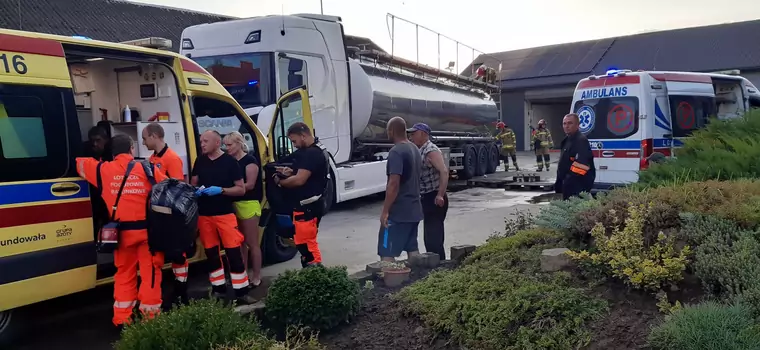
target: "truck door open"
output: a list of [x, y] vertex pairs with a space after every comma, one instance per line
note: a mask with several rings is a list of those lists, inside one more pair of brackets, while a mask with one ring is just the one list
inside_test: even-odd
[[278, 99], [273, 122], [270, 127], [268, 135], [269, 140], [268, 153], [271, 161], [277, 162], [291, 153], [295, 150], [287, 135], [287, 129], [296, 122], [301, 122], [306, 124], [313, 132], [313, 124], [307, 90], [303, 88], [298, 88], [284, 94]]

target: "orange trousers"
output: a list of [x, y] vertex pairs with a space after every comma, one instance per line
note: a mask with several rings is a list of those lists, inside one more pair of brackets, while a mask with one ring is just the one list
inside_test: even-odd
[[[152, 254], [148, 247], [147, 230], [121, 231], [118, 249], [114, 253], [114, 263], [117, 269], [114, 279], [114, 314], [112, 322], [116, 325], [126, 324], [130, 323], [133, 310], [139, 300], [139, 309], [146, 317], [152, 317], [161, 311], [162, 299], [161, 289], [162, 273], [161, 269], [164, 262], [164, 257], [162, 253]], [[141, 277], [141, 281], [138, 292], [138, 268]]]
[[294, 217], [293, 222], [295, 229], [294, 242], [301, 255], [301, 259], [302, 267], [306, 267], [310, 265], [320, 264], [322, 262], [321, 253], [319, 249], [317, 241], [318, 227], [320, 219], [307, 212], [294, 211]]
[[227, 214], [214, 216], [199, 216], [198, 225], [201, 243], [204, 247], [207, 258], [207, 266], [209, 266], [209, 280], [215, 293], [224, 293], [226, 280], [220, 253], [220, 244], [225, 250], [230, 269], [231, 283], [238, 296], [245, 294], [249, 283], [240, 248], [244, 238], [243, 234], [238, 230], [238, 224], [236, 214]]

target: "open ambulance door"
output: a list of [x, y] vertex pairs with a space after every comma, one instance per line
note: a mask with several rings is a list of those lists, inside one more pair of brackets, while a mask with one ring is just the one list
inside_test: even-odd
[[275, 114], [268, 133], [269, 144], [268, 149], [269, 161], [275, 163], [280, 162], [282, 158], [286, 157], [295, 151], [293, 146], [287, 135], [287, 131], [290, 126], [297, 122], [305, 123], [313, 131], [313, 124], [308, 94], [305, 88], [301, 87], [290, 91], [282, 95], [278, 100], [276, 105]]
[[268, 142], [267, 151], [269, 159], [264, 168], [266, 201], [268, 205], [262, 214], [261, 222], [265, 227], [264, 239], [270, 242], [265, 244], [263, 253], [266, 261], [272, 263], [290, 260], [296, 253], [284, 247], [295, 249], [291, 238], [294, 231], [291, 218], [293, 205], [289, 200], [294, 197], [289, 194], [291, 190], [277, 186], [274, 181], [273, 177], [276, 173], [276, 166], [288, 166], [292, 165], [287, 156], [293, 153], [295, 149], [287, 135], [287, 131], [290, 126], [297, 122], [305, 123], [313, 131], [313, 123], [307, 91], [302, 87], [290, 91], [284, 94], [278, 99], [268, 134]]

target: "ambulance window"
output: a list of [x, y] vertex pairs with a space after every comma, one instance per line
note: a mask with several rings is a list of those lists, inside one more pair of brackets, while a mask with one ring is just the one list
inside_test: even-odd
[[623, 139], [629, 137], [637, 132], [639, 127], [639, 101], [637, 97], [628, 96], [622, 97], [580, 100], [574, 105], [574, 111], [579, 115], [581, 132], [585, 134], [588, 139]]
[[68, 170], [69, 152], [66, 122], [66, 115], [63, 90], [59, 88], [25, 85], [0, 84], [0, 166], [3, 170], [0, 174], [0, 182], [48, 179], [64, 176]]
[[694, 130], [705, 127], [711, 116], [715, 116], [715, 101], [713, 97], [695, 96], [688, 96], [670, 95], [669, 98], [671, 121], [674, 137], [683, 137], [690, 136]]
[[[217, 99], [198, 97], [193, 98], [193, 108], [197, 125], [197, 129], [198, 138], [196, 143], [200, 155], [200, 135], [207, 130], [216, 130], [223, 137], [232, 132], [236, 131], [242, 134], [248, 147], [249, 152], [259, 158], [258, 151], [256, 145], [256, 135], [249, 126], [244, 115], [239, 113], [237, 108], [231, 104]], [[222, 147], [224, 150], [224, 143]]]

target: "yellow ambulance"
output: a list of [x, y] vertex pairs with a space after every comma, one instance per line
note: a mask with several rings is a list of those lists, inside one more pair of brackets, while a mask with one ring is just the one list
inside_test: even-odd
[[[24, 325], [18, 312], [20, 307], [111, 283], [115, 271], [112, 254], [97, 254], [94, 242], [96, 228], [91, 202], [92, 193], [86, 181], [76, 175], [74, 158], [83, 154], [89, 130], [96, 125], [105, 129], [111, 135], [126, 134], [136, 140], [136, 158], [148, 158], [151, 154], [140, 141], [141, 130], [152, 121], [160, 121], [166, 133], [165, 141], [183, 159], [186, 175], [199, 152], [198, 136], [206, 130], [215, 129], [223, 135], [237, 130], [245, 136], [250, 150], [264, 163], [276, 158], [272, 144], [228, 92], [205, 70], [188, 58], [156, 47], [171, 47], [171, 43], [162, 38], [148, 38], [128, 45], [86, 39], [0, 29], [0, 343], [7, 340]], [[281, 96], [277, 103], [273, 128], [283, 128], [284, 118], [312, 125], [310, 108], [305, 90], [297, 89]], [[291, 259], [297, 252], [292, 245], [267, 228], [262, 240], [266, 263], [274, 263]], [[203, 258], [199, 251], [191, 261]]]

